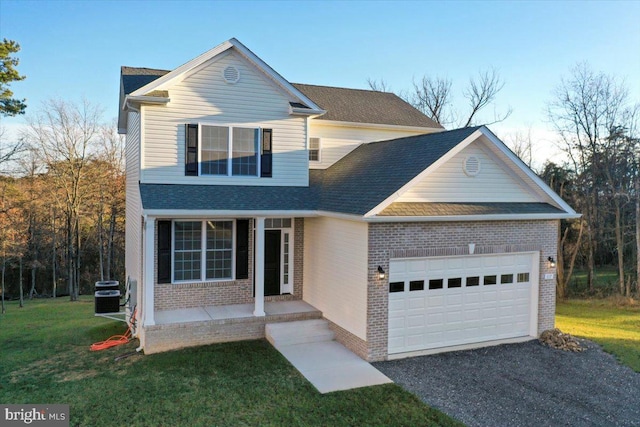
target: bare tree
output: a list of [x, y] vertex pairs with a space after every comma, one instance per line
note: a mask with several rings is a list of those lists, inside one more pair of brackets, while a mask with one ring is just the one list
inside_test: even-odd
[[419, 82], [413, 81], [413, 90], [411, 102], [414, 106], [438, 123], [444, 125], [455, 121], [455, 117], [450, 109], [451, 105], [451, 93], [452, 83], [450, 79], [437, 77], [431, 78], [424, 75]]
[[[619, 193], [618, 184], [614, 183], [612, 169], [622, 157], [616, 151], [620, 146], [613, 143], [612, 134], [625, 119], [629, 109], [628, 91], [624, 83], [607, 74], [594, 72], [585, 62], [572, 68], [569, 78], [561, 80], [548, 107], [548, 116], [561, 140], [561, 145], [571, 161], [576, 177], [576, 185], [583, 196], [577, 200], [579, 210], [583, 213], [585, 221], [587, 264], [587, 279], [590, 290], [594, 288], [595, 254], [602, 232], [602, 200], [605, 190], [614, 195]], [[616, 239], [620, 272], [623, 273], [624, 240], [620, 234]], [[621, 215], [618, 196], [612, 199], [616, 205], [616, 227], [620, 227]], [[621, 274], [621, 284], [625, 274]]]
[[50, 100], [45, 102], [37, 116], [29, 121], [29, 126], [23, 135], [32, 146], [37, 148], [38, 154], [58, 190], [54, 192], [57, 198], [57, 203], [64, 215], [66, 230], [66, 243], [67, 277], [71, 301], [78, 300], [81, 257], [80, 224], [81, 208], [86, 196], [82, 191], [86, 176], [86, 167], [91, 158], [91, 144], [98, 137], [101, 127], [101, 108], [85, 101], [78, 105], [59, 100]]
[[[476, 77], [470, 77], [468, 87], [463, 90], [462, 95], [467, 101], [467, 108], [454, 108], [453, 101], [452, 82], [449, 78], [425, 75], [417, 81], [413, 81], [412, 93], [397, 93], [400, 97], [404, 99], [433, 120], [444, 126], [455, 124], [459, 127], [467, 127], [481, 122], [477, 116], [489, 106], [494, 104], [498, 94], [503, 88], [505, 84], [495, 68], [484, 71], [480, 71]], [[503, 121], [510, 116], [512, 110], [510, 106], [505, 113], [498, 113], [494, 108], [493, 117], [482, 120], [485, 125]], [[372, 90], [385, 91], [392, 90], [383, 79], [379, 81], [368, 79], [369, 86]]]
[[393, 92], [389, 84], [383, 79], [377, 80], [378, 79], [367, 78], [367, 83], [371, 90], [381, 92]]
[[18, 157], [20, 153], [24, 151], [24, 145], [21, 140], [11, 143], [7, 141], [6, 130], [4, 127], [0, 126], [0, 173], [7, 172], [4, 168], [7, 164]]
[[532, 167], [534, 157], [533, 155], [535, 143], [533, 139], [531, 126], [530, 125], [526, 132], [520, 130], [510, 135], [506, 135], [505, 142], [509, 147], [528, 167]]

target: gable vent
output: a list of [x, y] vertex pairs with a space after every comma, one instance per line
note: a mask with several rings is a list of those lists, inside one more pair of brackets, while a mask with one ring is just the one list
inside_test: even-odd
[[468, 176], [472, 177], [478, 175], [481, 167], [481, 163], [479, 158], [475, 156], [466, 157], [463, 163], [463, 167], [464, 173]]
[[227, 66], [223, 71], [223, 77], [226, 82], [232, 84], [234, 84], [238, 82], [240, 78], [240, 73], [238, 69], [234, 66]]

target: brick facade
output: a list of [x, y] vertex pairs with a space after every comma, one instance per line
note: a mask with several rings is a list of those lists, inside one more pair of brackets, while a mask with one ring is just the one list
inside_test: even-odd
[[540, 251], [540, 275], [538, 321], [538, 332], [554, 327], [555, 315], [555, 279], [543, 280], [545, 273], [555, 273], [547, 261], [548, 256], [557, 257], [557, 220], [530, 220], [525, 221], [450, 222], [436, 223], [373, 223], [369, 225], [368, 258], [368, 301], [367, 352], [366, 359], [372, 361], [384, 360], [387, 356], [388, 324], [388, 279], [381, 281], [376, 273], [378, 264], [388, 273], [390, 258], [444, 255], [460, 255], [468, 253], [468, 243], [476, 244], [476, 253], [492, 253], [534, 251]]
[[[154, 257], [154, 279], [155, 287], [154, 302], [156, 311], [211, 306], [254, 303], [253, 282], [254, 250], [253, 233], [249, 233], [249, 279], [230, 281], [169, 284], [157, 284], [157, 248]], [[264, 301], [275, 301], [298, 300], [302, 299], [302, 294], [304, 239], [304, 222], [302, 218], [295, 218], [294, 223], [294, 245], [293, 262], [294, 272], [293, 295], [266, 296]], [[250, 220], [250, 229], [253, 229], [254, 220]], [[157, 226], [155, 240], [157, 241]]]

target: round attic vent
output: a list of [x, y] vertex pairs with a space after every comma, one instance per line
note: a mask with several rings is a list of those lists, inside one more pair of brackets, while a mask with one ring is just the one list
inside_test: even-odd
[[469, 156], [464, 159], [463, 165], [463, 169], [465, 174], [472, 177], [477, 175], [480, 171], [481, 166], [480, 159], [475, 156]]
[[227, 66], [223, 71], [223, 77], [226, 82], [232, 84], [234, 84], [238, 82], [240, 78], [240, 74], [238, 69], [234, 66]]

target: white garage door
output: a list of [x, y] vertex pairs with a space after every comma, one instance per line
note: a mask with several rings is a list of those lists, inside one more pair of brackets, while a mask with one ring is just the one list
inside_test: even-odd
[[388, 354], [417, 351], [534, 335], [537, 329], [538, 252], [491, 255], [469, 255], [465, 256], [394, 259], [390, 260], [389, 277], [389, 322]]

